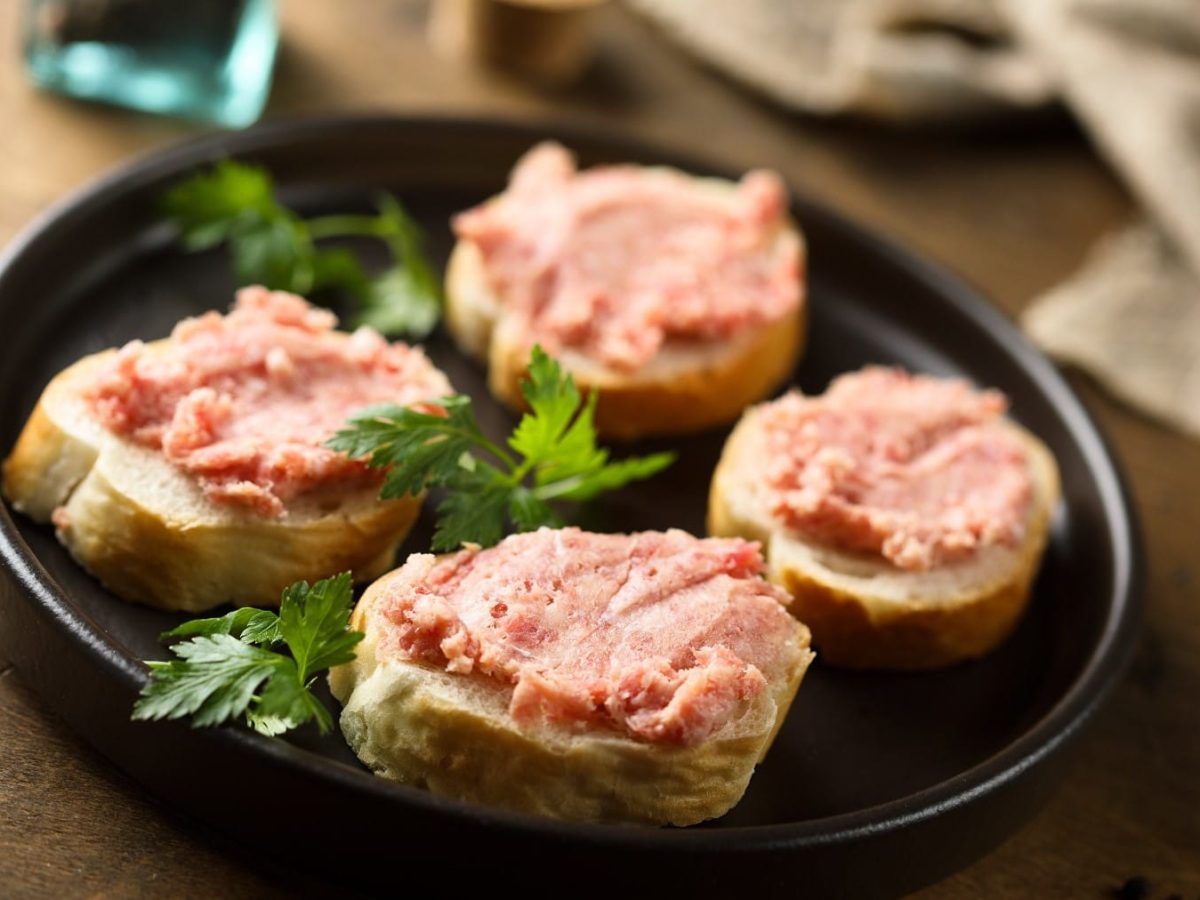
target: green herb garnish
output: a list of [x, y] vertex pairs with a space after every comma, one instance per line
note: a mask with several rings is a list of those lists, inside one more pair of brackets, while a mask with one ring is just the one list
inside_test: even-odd
[[370, 466], [389, 469], [380, 496], [387, 498], [418, 494], [431, 486], [447, 489], [437, 508], [437, 525], [432, 544], [435, 551], [452, 550], [467, 542], [489, 547], [502, 539], [509, 521], [520, 532], [564, 523], [551, 504], [560, 501], [584, 501], [633, 481], [648, 478], [674, 462], [675, 454], [668, 452], [610, 462], [608, 451], [597, 446], [594, 419], [596, 393], [583, 400], [571, 376], [562, 372], [556, 361], [535, 345], [522, 390], [529, 408], [503, 447], [491, 440], [479, 429], [469, 397], [455, 396], [436, 401], [443, 415], [395, 406], [374, 407], [361, 411], [327, 445], [352, 457], [366, 457]]
[[347, 572], [312, 584], [300, 580], [283, 591], [279, 613], [243, 607], [222, 617], [192, 620], [162, 635], [163, 640], [190, 638], [171, 647], [177, 660], [148, 662], [152, 676], [134, 707], [133, 719], [176, 719], [191, 715], [193, 727], [210, 726], [238, 718], [263, 735], [277, 735], [314, 719], [322, 734], [332, 727], [331, 713], [310, 690], [316, 675], [325, 669], [354, 660], [354, 648], [364, 635], [347, 627], [353, 599], [351, 575]]
[[[326, 288], [340, 291], [357, 301], [355, 324], [369, 325], [388, 335], [405, 334], [419, 339], [429, 334], [438, 321], [442, 302], [439, 281], [423, 254], [420, 230], [394, 196], [379, 196], [376, 215], [333, 215], [304, 219], [278, 202], [271, 176], [261, 168], [228, 159], [169, 188], [162, 200], [163, 213], [180, 229], [181, 240], [188, 250], [197, 251], [229, 243], [235, 277], [240, 284], [260, 284], [273, 289], [287, 290], [307, 297]], [[344, 248], [316, 246], [321, 239], [364, 235], [382, 240], [389, 247], [394, 263], [380, 274], [369, 276], [355, 256]]]

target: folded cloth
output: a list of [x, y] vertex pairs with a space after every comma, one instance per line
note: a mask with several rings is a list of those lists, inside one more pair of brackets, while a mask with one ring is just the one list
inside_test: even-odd
[[1024, 325], [1033, 338], [1053, 355], [1087, 370], [1121, 399], [1200, 438], [1200, 282], [1176, 250], [1157, 229], [1143, 223], [1102, 241], [1078, 275], [1041, 298], [1024, 317]]
[[820, 114], [852, 113], [899, 122], [997, 114], [1044, 106], [1054, 100], [1054, 85], [1036, 59], [1023, 47], [1012, 42], [1011, 29], [991, 0], [682, 0], [627, 0], [627, 4], [645, 15], [705, 59], [784, 104]]
[[1023, 323], [1045, 349], [1088, 370], [1128, 402], [1200, 435], [1200, 235], [1200, 6], [1196, 0], [740, 0], [625, 0], [707, 60], [786, 105], [818, 114], [850, 114], [902, 122], [1012, 116], [1064, 101], [1144, 207], [1148, 222], [1101, 243], [1075, 278], [1032, 302]]

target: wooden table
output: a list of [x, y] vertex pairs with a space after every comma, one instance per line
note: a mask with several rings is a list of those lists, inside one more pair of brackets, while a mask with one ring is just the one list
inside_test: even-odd
[[[599, 122], [669, 145], [699, 149], [737, 166], [769, 165], [813, 195], [939, 259], [975, 282], [1010, 314], [1071, 272], [1094, 239], [1133, 214], [1132, 202], [1069, 124], [1017, 134], [895, 133], [867, 126], [813, 122], [782, 112], [689, 61], [649, 28], [614, 6], [598, 16], [599, 61], [576, 88], [547, 97], [514, 80], [436, 59], [422, 39], [425, 3], [389, 0], [334, 3], [282, 0], [283, 45], [268, 116], [353, 111], [452, 112]], [[1151, 897], [1200, 894], [1200, 522], [1200, 443], [1175, 434], [1114, 403], [1082, 376], [1071, 379], [1112, 439], [1132, 481], [1149, 548], [1149, 608], [1145, 636], [1135, 664], [1078, 750], [1072, 771], [1046, 810], [989, 857], [923, 893], [927, 896], [1107, 896], [1124, 885], [1130, 897], [1149, 884]], [[20, 673], [0, 662], [0, 895], [211, 894], [259, 896], [314, 888], [312, 884], [253, 865], [242, 851], [155, 801], [79, 740], [21, 682]], [[19, 70], [17, 2], [0, 4], [0, 197], [0, 241], [5, 241], [45, 206], [113, 163], [196, 132], [191, 126], [78, 103], [32, 90]]]

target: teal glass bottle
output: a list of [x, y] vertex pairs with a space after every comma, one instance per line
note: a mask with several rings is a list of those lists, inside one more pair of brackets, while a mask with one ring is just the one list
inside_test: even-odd
[[236, 127], [246, 126], [259, 118], [267, 98], [278, 40], [278, 29], [273, 0], [26, 0], [23, 32], [25, 61], [30, 78], [38, 85], [73, 96]]

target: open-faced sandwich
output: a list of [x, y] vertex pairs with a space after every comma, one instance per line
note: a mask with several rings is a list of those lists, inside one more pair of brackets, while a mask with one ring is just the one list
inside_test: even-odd
[[323, 445], [354, 411], [374, 403], [417, 404], [449, 395], [451, 385], [419, 349], [389, 343], [368, 328], [349, 334], [335, 331], [336, 317], [291, 294], [246, 287], [227, 317], [214, 312], [179, 323], [169, 338], [145, 344], [139, 341], [85, 358], [56, 376], [46, 389], [3, 468], [3, 492], [15, 508], [40, 521], [52, 521], [64, 546], [109, 588], [126, 599], [168, 609], [203, 610], [226, 602], [275, 605], [284, 586], [348, 569], [361, 581], [387, 571], [420, 506], [417, 496], [382, 502], [376, 498], [382, 474]]
[[453, 220], [458, 240], [446, 274], [447, 326], [462, 348], [488, 362], [490, 390], [502, 401], [519, 409], [523, 404], [519, 384], [534, 342], [558, 358], [582, 388], [598, 392], [597, 424], [602, 434], [623, 438], [694, 431], [734, 420], [746, 405], [766, 397], [794, 368], [804, 339], [804, 243], [788, 214], [787, 192], [778, 177], [766, 171], [749, 172], [740, 182], [694, 177], [670, 168], [621, 165], [577, 171], [571, 155], [557, 144], [536, 145], [517, 164], [506, 191]]
[[569, 528], [512, 535], [491, 549], [468, 548], [446, 555], [413, 554], [405, 565], [368, 587], [350, 623], [365, 634], [353, 661], [331, 671], [331, 687], [344, 706], [340, 726], [352, 749], [378, 774], [462, 799], [569, 819], [689, 824], [722, 814], [737, 802], [780, 726], [811, 658], [808, 631], [785, 610], [786, 594], [760, 577], [763, 562], [756, 545], [737, 539], [699, 539], [680, 531], [605, 536]]
[[1048, 538], [1049, 523], [1060, 492], [1054, 459], [1041, 441], [1005, 416], [1006, 399], [997, 391], [975, 391], [965, 382], [874, 367], [835, 378], [825, 395], [810, 397], [797, 392], [748, 410], [728, 440], [710, 488], [709, 529], [713, 535], [738, 535], [764, 542], [771, 578], [795, 597], [790, 610], [811, 628], [815, 646], [824, 662], [856, 668], [920, 669], [946, 665], [987, 653], [1011, 631], [1024, 608]]

